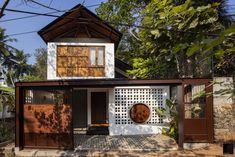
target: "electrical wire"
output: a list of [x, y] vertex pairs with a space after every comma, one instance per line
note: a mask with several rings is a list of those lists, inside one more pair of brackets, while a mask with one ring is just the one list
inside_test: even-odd
[[35, 1], [34, 0], [30, 0], [29, 2], [34, 3], [45, 8], [49, 9], [60, 12], [62, 11], [55, 8], [53, 8], [49, 6], [43, 4]]
[[9, 36], [16, 36], [21, 35], [34, 33], [39, 31], [26, 31], [28, 32], [24, 32], [11, 34], [7, 35]]
[[[170, 31], [184, 33], [201, 34], [207, 35], [210, 36], [218, 36], [218, 34], [213, 34], [205, 32], [201, 32], [187, 31], [176, 30], [166, 29], [161, 29], [153, 27], [143, 26], [132, 24], [121, 23], [115, 22], [116, 23], [112, 22], [102, 21], [105, 22], [107, 24], [111, 24], [121, 26], [130, 27], [134, 27], [144, 29], [158, 29], [162, 31]], [[37, 15], [53, 17], [62, 17], [58, 15], [53, 15], [46, 13], [39, 13], [26, 11], [11, 9], [6, 9], [6, 11], [9, 11], [23, 13]], [[91, 22], [102, 22], [99, 20], [93, 20], [84, 18], [68, 17], [63, 17], [67, 19], [77, 20], [81, 20]], [[12, 36], [26, 34], [32, 33], [37, 31], [28, 31], [30, 32], [26, 32], [11, 34], [8, 36]], [[70, 12], [73, 10], [68, 11]], [[77, 7], [76, 9], [78, 9]]]
[[[50, 14], [53, 14], [61, 12], [71, 12], [78, 9], [79, 8], [77, 8], [70, 10], [68, 9], [59, 11], [44, 13], [41, 15], [36, 14], [28, 16], [26, 16], [15, 18], [8, 19], [4, 20], [0, 20], [0, 23], [12, 21], [24, 19], [31, 18], [39, 16], [48, 15], [48, 17], [55, 17], [55, 16], [54, 14], [54, 16], [50, 16]], [[87, 6], [84, 7], [88, 8], [98, 6], [101, 4], [100, 2], [100, 4], [96, 4]], [[20, 13], [30, 14], [32, 14], [28, 12], [26, 13], [25, 11]], [[8, 10], [7, 8], [6, 11]], [[56, 16], [57, 17], [58, 17], [60, 16]], [[16, 12], [15, 10], [14, 12]]]

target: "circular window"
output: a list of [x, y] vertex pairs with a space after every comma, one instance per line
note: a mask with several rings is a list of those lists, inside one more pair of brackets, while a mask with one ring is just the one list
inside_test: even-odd
[[130, 110], [130, 118], [136, 123], [143, 123], [147, 122], [148, 118], [149, 120], [150, 115], [150, 111], [149, 107], [145, 104], [141, 103], [136, 103], [138, 104], [134, 104]]

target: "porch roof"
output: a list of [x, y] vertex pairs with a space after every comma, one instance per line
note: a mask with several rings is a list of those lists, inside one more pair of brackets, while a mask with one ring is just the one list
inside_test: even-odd
[[127, 86], [152, 85], [179, 85], [188, 80], [190, 80], [190, 82], [196, 82], [194, 83], [201, 82], [202, 80], [206, 81], [210, 81], [210, 79], [196, 78], [198, 79], [81, 79], [61, 80], [49, 80], [43, 81], [23, 82], [16, 82], [15, 85], [17, 87], [31, 87], [54, 86], [64, 86], [83, 87], [108, 87], [123, 86]]

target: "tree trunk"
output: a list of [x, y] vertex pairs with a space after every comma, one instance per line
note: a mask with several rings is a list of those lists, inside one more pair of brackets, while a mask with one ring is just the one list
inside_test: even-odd
[[0, 11], [0, 18], [3, 17], [4, 13], [3, 15], [5, 9], [10, 1], [11, 0], [5, 0], [5, 2], [4, 2], [2, 7]]

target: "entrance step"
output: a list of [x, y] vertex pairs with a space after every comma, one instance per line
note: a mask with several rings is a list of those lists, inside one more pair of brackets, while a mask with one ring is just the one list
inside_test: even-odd
[[87, 128], [74, 128], [74, 131], [73, 129], [74, 134], [86, 134], [87, 130]]
[[109, 135], [109, 131], [108, 126], [90, 126], [89, 128], [88, 126], [87, 135]]

